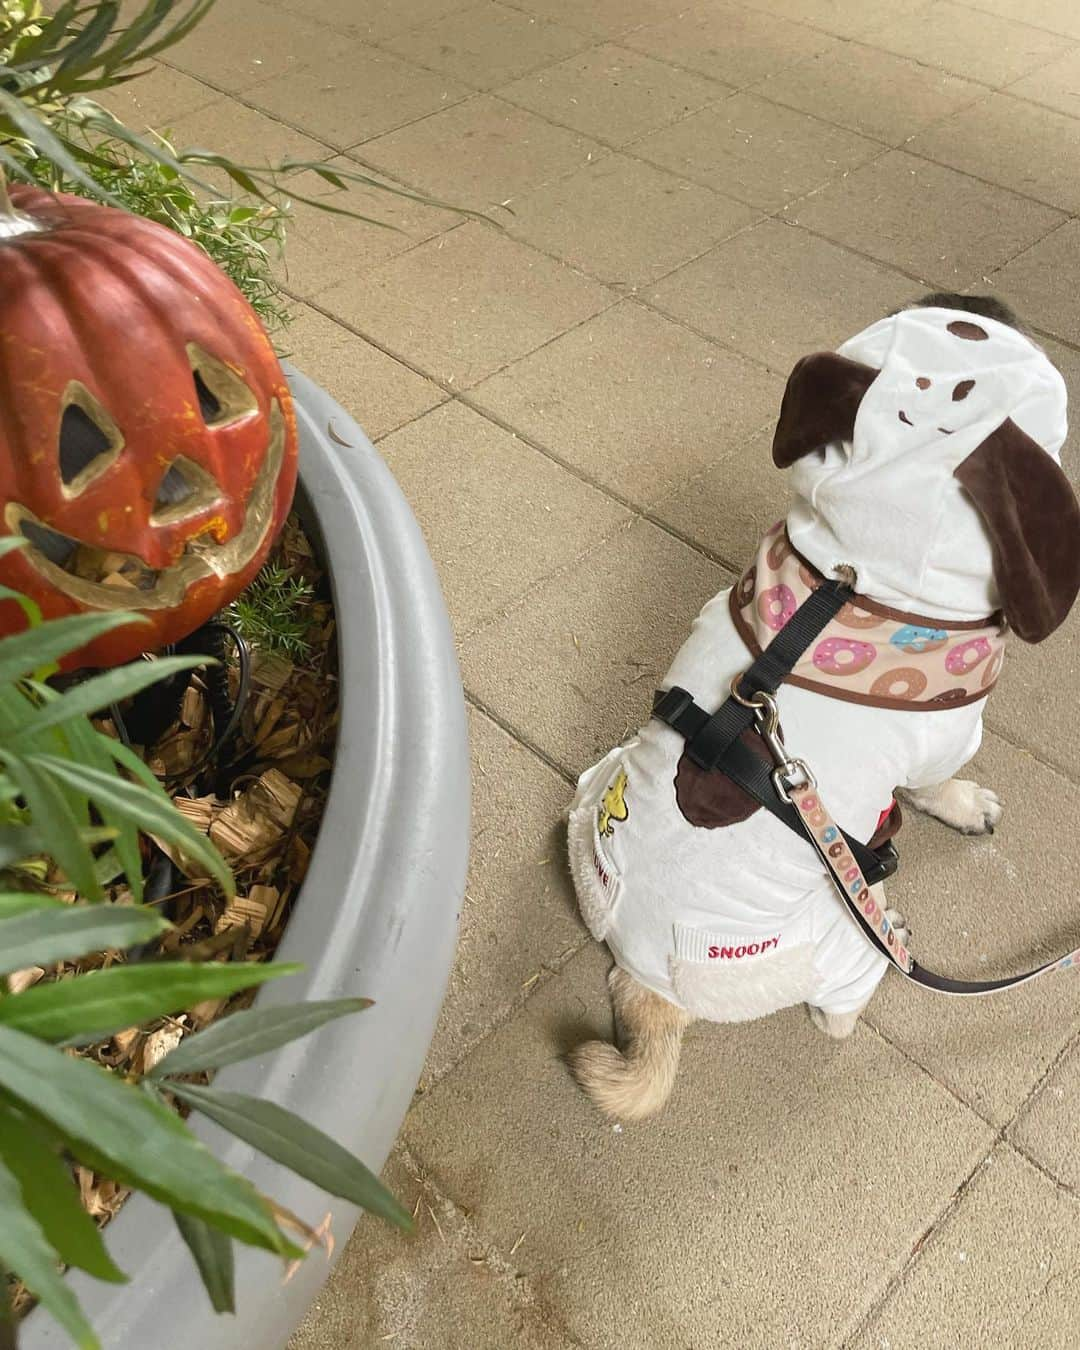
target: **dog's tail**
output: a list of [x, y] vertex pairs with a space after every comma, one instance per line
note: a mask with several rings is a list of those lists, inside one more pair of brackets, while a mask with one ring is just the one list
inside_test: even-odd
[[569, 1064], [574, 1077], [599, 1109], [609, 1116], [628, 1121], [645, 1119], [659, 1111], [667, 1102], [674, 1084], [680, 1060], [682, 1035], [690, 1019], [682, 1010], [643, 989], [648, 1005], [648, 1014], [641, 1018], [639, 1008], [625, 1053], [606, 1041], [589, 1041], [569, 1054]]

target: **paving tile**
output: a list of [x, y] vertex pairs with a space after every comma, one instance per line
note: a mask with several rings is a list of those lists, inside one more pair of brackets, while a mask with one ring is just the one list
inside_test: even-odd
[[[285, 284], [296, 295], [312, 297], [347, 278], [353, 285], [369, 266], [406, 251], [463, 221], [461, 215], [431, 206], [389, 190], [377, 190], [352, 183], [343, 191], [308, 171], [285, 179], [286, 190], [294, 196], [287, 232], [285, 258], [278, 270]], [[364, 172], [353, 160], [339, 157], [325, 161], [330, 169], [359, 175]], [[320, 210], [307, 202], [324, 202], [335, 211]], [[345, 209], [361, 219], [336, 213]], [[386, 175], [377, 175], [392, 184]]]
[[625, 45], [740, 88], [750, 85], [834, 45], [833, 39], [813, 29], [765, 15], [719, 0], [701, 0], [670, 18], [635, 31], [624, 38]]
[[[1080, 607], [1076, 608], [1058, 632], [1036, 647], [1014, 639], [1010, 644], [1005, 678], [1000, 682], [988, 707], [987, 724], [1012, 741], [1034, 752], [1075, 782], [1080, 774], [1080, 724], [1075, 714], [1077, 691], [1080, 686]], [[1071, 463], [1075, 488], [1077, 458], [1074, 453]]]
[[[986, 14], [975, 15], [969, 6], [941, 0], [933, 5], [880, 28], [868, 39], [872, 45], [936, 68], [997, 87], [1008, 84], [1054, 60], [1073, 46], [1068, 39], [1008, 18], [999, 18]], [[1026, 6], [1013, 9], [1017, 17], [1025, 17]]]
[[519, 1015], [480, 1046], [461, 1070], [419, 1101], [405, 1127], [409, 1146], [443, 1191], [473, 1215], [478, 1231], [503, 1253], [525, 1232], [515, 1260], [584, 1345], [649, 1350], [726, 1346], [837, 1346], [988, 1146], [990, 1130], [867, 1029], [840, 1046], [815, 1032], [802, 1009], [740, 1026], [700, 1026], [689, 1033], [676, 1093], [664, 1116], [650, 1123], [616, 1129], [598, 1116], [568, 1075], [561, 1052], [588, 1032], [610, 1034], [602, 950], [591, 944], [558, 978], [547, 983]]
[[443, 74], [426, 71], [382, 50], [362, 46], [333, 33], [334, 54], [261, 84], [246, 95], [257, 106], [342, 150], [432, 114], [469, 95], [468, 87]]
[[436, 1191], [402, 1150], [396, 1150], [385, 1167], [382, 1180], [411, 1212], [416, 1206], [416, 1231], [409, 1237], [376, 1218], [363, 1217], [345, 1248], [330, 1279], [316, 1297], [303, 1322], [289, 1341], [288, 1350], [367, 1350], [385, 1343], [402, 1350], [568, 1350], [566, 1334], [544, 1311], [531, 1284], [495, 1253], [486, 1253], [469, 1218]]
[[903, 142], [915, 132], [986, 95], [985, 87], [897, 56], [860, 45], [842, 44], [767, 80], [756, 90], [767, 98], [893, 145]]
[[[320, 23], [347, 36], [370, 42], [378, 42], [474, 5], [477, 0], [365, 0], [359, 5], [356, 0], [320, 0], [318, 11]], [[309, 16], [312, 9], [311, 0], [265, 0], [281, 10], [304, 17]]]
[[511, 202], [522, 193], [567, 174], [607, 152], [600, 145], [569, 130], [551, 124], [500, 99], [483, 95], [364, 145], [357, 154], [364, 163], [391, 174], [447, 202], [477, 210]]
[[1063, 217], [1053, 209], [902, 152], [893, 151], [792, 209], [792, 218], [814, 230], [908, 271], [947, 290], [971, 287], [1054, 228]]
[[502, 87], [499, 96], [553, 121], [614, 145], [623, 145], [727, 95], [730, 87], [616, 45], [605, 43]]
[[507, 222], [510, 233], [606, 282], [629, 290], [650, 283], [752, 222], [758, 214], [749, 207], [638, 160], [616, 153], [515, 202], [513, 217]]
[[1033, 324], [1068, 341], [1080, 344], [1080, 313], [1074, 300], [1080, 283], [1080, 222], [1070, 220], [1022, 252], [1018, 251], [989, 278], [993, 288], [1008, 296]]
[[341, 49], [341, 38], [308, 18], [283, 12], [257, 0], [245, 0], [239, 16], [236, 3], [216, 6], [180, 43], [164, 52], [164, 62], [234, 94], [266, 80], [276, 79], [309, 64], [320, 66]]
[[1029, 99], [1075, 117], [1080, 116], [1080, 46], [1073, 48], [1068, 54], [1010, 85], [1008, 90], [1011, 94]]
[[753, 559], [762, 536], [786, 513], [789, 492], [785, 474], [774, 466], [771, 455], [773, 429], [771, 425], [745, 442], [728, 447], [717, 461], [652, 506], [650, 514], [740, 574]]
[[472, 222], [355, 276], [344, 276], [337, 286], [319, 296], [321, 304], [389, 350], [404, 357], [438, 380], [463, 390], [609, 306], [615, 294], [557, 262], [479, 222]]
[[560, 21], [602, 38], [613, 38], [646, 24], [656, 22], [670, 15], [672, 8], [671, 0], [590, 0], [584, 5], [581, 0], [523, 0], [522, 7], [530, 12]]
[[845, 249], [779, 222], [766, 221], [744, 232], [669, 276], [645, 294], [649, 302], [786, 376], [796, 361], [810, 352], [833, 347], [922, 292], [924, 288]]
[[736, 355], [721, 350], [661, 316], [626, 301], [481, 384], [472, 395], [478, 403], [594, 481], [641, 506], [648, 506], [695, 471], [714, 461], [727, 445], [744, 440], [778, 410], [783, 382]]
[[[898, 844], [903, 859], [900, 874], [886, 885], [887, 898], [910, 921], [914, 955], [928, 967], [959, 978], [992, 978], [1029, 969], [1075, 944], [1074, 868], [1070, 850], [1047, 845], [1050, 840], [1070, 838], [1080, 802], [1080, 789], [988, 731], [980, 754], [962, 773], [999, 793], [1006, 812], [994, 836], [969, 839], [909, 810]], [[1001, 1126], [1009, 1120], [1080, 1024], [1075, 976], [1057, 972], [1031, 985], [983, 999], [955, 999], [924, 992], [889, 973], [863, 1016], [887, 1038], [991, 1122]]]
[[439, 1023], [420, 1084], [425, 1088], [444, 1076], [497, 1023], [523, 1002], [543, 973], [561, 968], [588, 935], [581, 921], [565, 861], [565, 828], [560, 818], [572, 798], [572, 788], [539, 759], [483, 715], [471, 709], [469, 725], [473, 768], [473, 829], [470, 868], [454, 968]]
[[222, 101], [218, 91], [186, 74], [166, 66], [154, 64], [146, 74], [128, 83], [97, 92], [95, 99], [134, 131], [141, 132], [148, 128], [164, 130], [171, 128], [176, 119], [208, 104]]
[[575, 776], [635, 730], [649, 714], [653, 691], [688, 633], [693, 618], [709, 598], [732, 583], [731, 576], [654, 525], [641, 521], [620, 531], [568, 571], [531, 591], [525, 602], [463, 643], [460, 652], [466, 689], [524, 739], [542, 750], [565, 771]]
[[1008, 1129], [1007, 1136], [1013, 1144], [1061, 1183], [1080, 1194], [1080, 1051], [1075, 1044], [1069, 1048]]
[[586, 48], [592, 40], [580, 31], [530, 15], [491, 0], [385, 40], [382, 45], [415, 64], [453, 77], [474, 88], [488, 90]]
[[[1028, 23], [1071, 38], [1080, 39], [1080, 14], [1073, 0], [1025, 0], [1020, 8], [1023, 19]], [[991, 13], [1007, 18], [1017, 18], [1017, 0], [979, 0], [974, 7], [981, 12]]]
[[457, 402], [427, 414], [384, 439], [379, 447], [416, 514], [438, 570], [455, 630], [462, 637], [520, 597], [533, 583], [579, 557], [628, 516], [626, 510], [512, 435]]
[[633, 153], [723, 193], [771, 212], [882, 153], [880, 144], [745, 92], [690, 116], [635, 143]]
[[[181, 116], [172, 123], [173, 142], [180, 149], [196, 147], [208, 148], [231, 158], [239, 165], [268, 166], [278, 164], [287, 158], [320, 162], [329, 156], [323, 144], [304, 135], [284, 123], [232, 100], [223, 100]], [[228, 184], [227, 176], [215, 170], [196, 168], [195, 172], [204, 177], [216, 175], [219, 180]]]
[[796, 20], [844, 38], [860, 37], [876, 31], [901, 14], [918, 10], [926, 6], [927, 0], [744, 0], [748, 7], [776, 17]]
[[1076, 1342], [1075, 1326], [1080, 1315], [1080, 1285], [1074, 1276], [1080, 1259], [1080, 1225], [1076, 1199], [1064, 1193], [1006, 1145], [997, 1148], [921, 1252], [916, 1263], [862, 1333], [851, 1342], [851, 1350], [924, 1350], [928, 1347], [1025, 1347], [1034, 1350], [1069, 1350]]
[[947, 119], [913, 138], [909, 146], [910, 151], [1072, 212], [1080, 209], [1080, 186], [1075, 169], [1080, 149], [1080, 120], [1006, 95], [995, 93], [982, 102]]
[[348, 330], [305, 305], [293, 305], [294, 320], [278, 344], [288, 358], [319, 382], [358, 422], [371, 440], [376, 440], [446, 400], [447, 396], [442, 390]]

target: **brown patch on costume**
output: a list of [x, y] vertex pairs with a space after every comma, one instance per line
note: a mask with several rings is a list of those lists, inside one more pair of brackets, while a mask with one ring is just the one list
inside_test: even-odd
[[989, 335], [984, 328], [972, 322], [959, 320], [948, 323], [947, 328], [950, 333], [962, 339], [976, 341], [988, 340]]
[[1080, 590], [1080, 505], [1064, 472], [1045, 450], [1024, 433], [1011, 419], [1007, 419], [953, 472], [981, 515], [992, 545], [995, 581], [1008, 623], [1026, 643], [1042, 641], [1064, 621]]
[[952, 401], [960, 401], [965, 400], [975, 385], [974, 379], [967, 379], [959, 382], [955, 387], [952, 394]]
[[918, 377], [916, 380], [916, 385], [921, 390], [925, 390], [931, 387], [932, 381], [926, 377]]
[[[719, 770], [703, 770], [684, 752], [678, 763], [674, 784], [677, 805], [684, 818], [695, 827], [711, 829], [722, 828], [745, 820], [762, 808], [759, 803]], [[751, 728], [739, 737], [742, 743], [771, 767], [772, 758], [760, 737]]]
[[903, 410], [900, 410], [899, 415], [899, 419], [908, 426], [912, 426], [914, 425]]
[[868, 842], [868, 848], [875, 851], [898, 834], [903, 824], [903, 817], [899, 804], [894, 800], [887, 818], [880, 825]]
[[785, 468], [834, 441], [852, 439], [856, 415], [862, 399], [879, 372], [873, 368], [831, 352], [821, 352], [802, 358], [795, 366], [788, 380], [773, 441], [773, 460], [777, 467]]

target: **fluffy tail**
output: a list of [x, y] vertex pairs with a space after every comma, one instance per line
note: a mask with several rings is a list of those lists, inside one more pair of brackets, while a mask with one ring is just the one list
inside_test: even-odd
[[638, 985], [618, 967], [612, 974], [612, 989], [618, 1019], [623, 1025], [629, 1039], [624, 1053], [608, 1042], [590, 1041], [576, 1048], [567, 1058], [574, 1077], [596, 1105], [606, 1115], [629, 1121], [642, 1120], [658, 1112], [667, 1102], [673, 1087], [679, 1065], [683, 1032], [691, 1019], [683, 1010]]

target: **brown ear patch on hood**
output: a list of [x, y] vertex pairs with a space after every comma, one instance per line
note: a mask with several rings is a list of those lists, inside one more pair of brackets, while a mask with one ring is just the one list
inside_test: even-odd
[[947, 326], [948, 332], [957, 337], [965, 340], [978, 341], [988, 340], [989, 335], [985, 329], [978, 324], [968, 321], [959, 320], [950, 322]]
[[851, 440], [858, 409], [863, 397], [879, 372], [874, 368], [830, 352], [821, 352], [802, 358], [789, 376], [773, 441], [773, 459], [778, 468], [785, 468], [835, 440]]
[[981, 515], [992, 545], [995, 579], [1007, 620], [1020, 637], [1027, 642], [1040, 642], [1063, 623], [1080, 589], [1080, 505], [1063, 470], [1047, 453], [1009, 418], [953, 471]]

